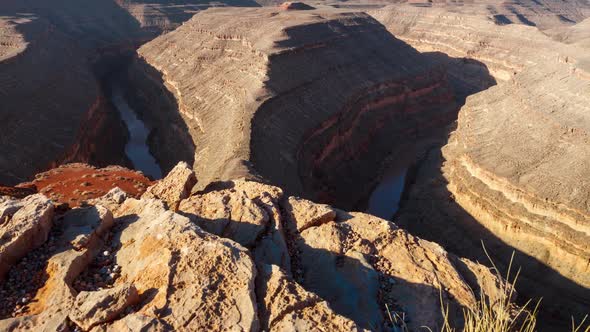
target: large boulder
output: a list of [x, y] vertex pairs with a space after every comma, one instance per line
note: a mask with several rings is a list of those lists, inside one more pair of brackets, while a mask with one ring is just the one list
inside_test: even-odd
[[11, 265], [15, 263], [33, 249], [43, 244], [46, 240], [52, 225], [52, 219], [54, 210], [53, 203], [42, 194], [36, 194], [19, 201], [8, 199], [0, 203], [0, 280], [4, 277]]
[[155, 198], [163, 200], [171, 210], [176, 211], [181, 200], [187, 198], [190, 194], [192, 188], [197, 182], [197, 180], [194, 172], [186, 162], [180, 162], [174, 167], [164, 179], [147, 188], [146, 192], [142, 196], [142, 198]]

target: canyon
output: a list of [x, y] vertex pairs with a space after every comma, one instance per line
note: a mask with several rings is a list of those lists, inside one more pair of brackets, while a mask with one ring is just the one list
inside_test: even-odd
[[[411, 150], [411, 140], [452, 121], [456, 107], [444, 72], [412, 48], [396, 39], [369, 15], [335, 10], [284, 10], [280, 8], [236, 9], [203, 10], [179, 28], [144, 45], [138, 51], [139, 57], [130, 68], [130, 88], [131, 102], [135, 101], [134, 108], [144, 110], [146, 123], [153, 127], [166, 122], [166, 127], [159, 126], [152, 139], [156, 159], [167, 161], [161, 166], [168, 171], [174, 164], [171, 154], [187, 156], [203, 184], [253, 173], [282, 187], [290, 193], [349, 208], [356, 206], [375, 184], [375, 174], [385, 167], [384, 156]], [[393, 145], [386, 137], [399, 142]], [[150, 108], [168, 111], [154, 112]], [[349, 190], [360, 194], [349, 195]]]
[[236, 0], [219, 2], [154, 0], [72, 1], [7, 0], [0, 5], [0, 239], [0, 330], [249, 330], [415, 330], [424, 325], [436, 330], [442, 329], [441, 301], [449, 306], [449, 320], [459, 330], [464, 324], [462, 310], [475, 308], [482, 289], [491, 303], [505, 295], [501, 275], [510, 266], [520, 270], [514, 307], [542, 298], [538, 321], [539, 331], [561, 330], [590, 312], [590, 139], [590, 2], [585, 0], [443, 1], [315, 1], [306, 3]]
[[[417, 167], [412, 187], [406, 197], [405, 208], [397, 215], [396, 223], [416, 234], [432, 240], [436, 238], [448, 249], [476, 260], [486, 260], [481, 248], [481, 239], [491, 248], [497, 263], [507, 258], [510, 250], [518, 250], [516, 261], [523, 269], [523, 284], [520, 290], [531, 297], [542, 297], [550, 320], [566, 320], [573, 311], [582, 316], [588, 308], [590, 244], [587, 176], [590, 171], [587, 147], [590, 86], [587, 48], [579, 31], [587, 23], [545, 32], [522, 25], [498, 25], [481, 15], [454, 14], [440, 8], [428, 10], [398, 6], [376, 10], [371, 13], [401, 39], [423, 52], [444, 52], [453, 56], [478, 60], [486, 65], [499, 84], [468, 98], [458, 115], [456, 127], [451, 129], [450, 138], [421, 151], [423, 161]], [[562, 40], [575, 36], [566, 44], [556, 43], [555, 31], [561, 31]], [[429, 199], [431, 204], [424, 206], [423, 199]], [[582, 43], [576, 43], [576, 34]], [[444, 24], [446, 30], [437, 29]]]

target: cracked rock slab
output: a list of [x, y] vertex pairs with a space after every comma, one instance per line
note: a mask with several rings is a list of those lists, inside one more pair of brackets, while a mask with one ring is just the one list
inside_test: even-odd
[[327, 303], [318, 296], [306, 290], [301, 286], [287, 277], [276, 265], [263, 265], [261, 269], [259, 294], [261, 294], [260, 302], [263, 309], [261, 316], [268, 331], [359, 331], [363, 330], [353, 321], [334, 312]]
[[48, 260], [45, 272], [47, 279], [44, 284], [37, 292], [26, 315], [0, 321], [0, 331], [8, 331], [34, 330], [39, 331], [60, 331], [66, 328], [68, 315], [74, 303], [76, 295], [72, 285], [77, 276], [87, 267], [93, 256], [102, 245], [104, 236], [113, 224], [113, 218], [111, 212], [100, 206], [79, 208], [68, 211], [63, 218], [63, 232], [58, 241], [60, 245], [53, 256]]
[[11, 266], [23, 257], [30, 251], [40, 246], [46, 241], [52, 225], [52, 219], [54, 211], [54, 207], [50, 200], [41, 194], [35, 194], [17, 202], [11, 200], [3, 202], [0, 206], [0, 213], [4, 221], [0, 223], [0, 281], [5, 275]]
[[130, 318], [114, 322], [112, 326], [134, 326], [156, 324], [163, 324], [171, 329], [251, 331], [258, 328], [257, 308], [254, 293], [255, 267], [246, 249], [234, 241], [217, 237], [203, 231], [186, 217], [166, 210], [160, 201], [151, 199], [127, 199], [120, 210], [130, 212], [120, 220], [127, 224], [117, 238], [122, 247], [116, 254], [116, 260], [121, 269], [120, 281], [132, 283], [136, 288], [142, 299], [142, 304], [137, 310], [137, 314], [158, 319], [158, 323]]
[[228, 182], [231, 188], [193, 196], [181, 202], [179, 211], [188, 216], [198, 225], [208, 232], [231, 239], [247, 247], [251, 247], [266, 229], [270, 222], [273, 202], [277, 201], [281, 193], [279, 188], [253, 182], [241, 181]]
[[330, 206], [323, 204], [318, 204], [304, 199], [293, 197], [289, 197], [287, 211], [292, 216], [290, 216], [296, 223], [296, 229], [300, 232], [310, 227], [318, 226], [327, 222], [335, 220], [336, 212]]
[[364, 328], [381, 327], [386, 312], [385, 303], [392, 310], [409, 318], [408, 327], [413, 330], [425, 325], [433, 329], [441, 328], [440, 299], [449, 304], [449, 319], [455, 324], [461, 324], [461, 308], [474, 306], [477, 301], [473, 291], [483, 287], [492, 296], [497, 296], [501, 292], [499, 280], [486, 267], [470, 262], [457, 267], [461, 261], [438, 245], [415, 237], [388, 221], [367, 214], [339, 212], [336, 220], [303, 231], [297, 244], [303, 271], [302, 286], [324, 298], [338, 314], [351, 318]]
[[94, 292], [88, 292], [84, 291], [79, 293], [76, 297], [74, 307], [69, 316], [72, 321], [85, 330], [89, 330], [94, 326], [99, 324], [108, 322], [113, 320], [128, 307], [138, 302], [139, 298], [137, 291], [133, 285], [127, 284], [122, 284], [110, 289], [105, 289]]

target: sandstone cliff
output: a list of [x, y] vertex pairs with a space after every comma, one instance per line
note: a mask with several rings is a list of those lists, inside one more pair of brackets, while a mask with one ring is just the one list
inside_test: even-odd
[[[58, 0], [54, 1], [34, 0], [4, 0], [0, 5], [0, 118], [0, 183], [11, 184], [28, 179], [37, 172], [67, 162], [80, 161], [102, 166], [113, 164], [129, 164], [124, 154], [124, 146], [127, 139], [125, 128], [109, 100], [109, 75], [120, 70], [139, 45], [163, 32], [175, 28], [199, 10], [211, 6], [210, 2], [198, 0], [174, 1]], [[241, 1], [231, 1], [227, 4], [242, 5]], [[244, 0], [244, 5], [255, 5]]]
[[92, 162], [99, 160], [106, 163], [122, 162], [121, 153], [117, 153], [117, 147], [125, 138], [124, 130], [115, 111], [108, 106], [86, 60], [84, 51], [66, 35], [45, 19], [33, 16], [0, 18], [0, 41], [10, 47], [3, 48], [0, 60], [0, 127], [0, 182], [11, 184], [27, 179], [36, 172], [58, 162], [73, 160], [82, 160]]
[[[588, 144], [589, 135], [590, 85], [588, 49], [582, 44], [566, 45], [555, 41], [533, 28], [520, 25], [500, 26], [480, 16], [459, 16], [441, 9], [420, 10], [409, 7], [387, 7], [371, 13], [403, 40], [420, 50], [445, 52], [457, 57], [476, 59], [486, 65], [500, 84], [469, 97], [460, 111], [456, 126], [448, 142], [444, 139], [422, 152], [405, 204], [398, 217], [400, 225], [427, 238], [441, 242], [450, 250], [481, 260], [483, 255], [476, 253], [482, 239], [492, 246], [498, 260], [508, 257], [513, 248], [519, 251], [517, 261], [522, 267], [525, 280], [522, 288], [527, 296], [544, 297], [553, 320], [567, 322], [570, 314], [584, 314], [590, 299], [589, 287], [590, 235], [590, 187], [586, 180], [590, 171]], [[424, 206], [425, 200], [432, 203]]]
[[151, 145], [166, 170], [170, 169], [175, 161], [167, 156], [178, 151], [187, 154], [186, 134], [194, 141], [194, 166], [202, 185], [248, 172], [248, 163], [259, 174], [289, 191], [345, 206], [353, 206], [372, 186], [386, 155], [412, 148], [402, 142], [427, 134], [431, 129], [451, 121], [455, 104], [443, 70], [387, 32], [384, 27], [366, 14], [332, 10], [284, 10], [280, 8], [257, 9], [209, 9], [200, 13], [175, 31], [157, 38], [139, 49], [139, 58], [130, 72], [131, 84], [141, 87], [133, 93], [145, 120], [156, 129]]
[[[349, 213], [294, 197], [286, 197], [280, 188], [246, 180], [224, 182], [191, 197], [185, 189], [194, 183], [194, 173], [184, 164], [178, 164], [166, 178], [155, 184], [140, 199], [128, 198], [117, 188], [89, 205], [68, 210], [57, 210], [41, 193], [17, 200], [6, 196], [0, 197], [0, 229], [5, 235], [0, 245], [0, 296], [0, 327], [3, 331], [71, 329], [85, 331], [201, 330], [272, 331], [334, 331], [389, 330], [405, 322], [412, 330], [424, 325], [436, 329], [441, 325], [440, 301], [448, 303], [451, 323], [461, 327], [461, 308], [474, 306], [478, 289], [484, 288], [492, 298], [501, 294], [500, 281], [487, 268], [448, 253], [438, 245], [412, 236], [388, 221], [360, 213]], [[66, 182], [82, 179], [73, 175]], [[386, 319], [391, 314], [398, 323]], [[165, 193], [154, 188], [167, 188]], [[168, 211], [167, 206], [179, 208]]]

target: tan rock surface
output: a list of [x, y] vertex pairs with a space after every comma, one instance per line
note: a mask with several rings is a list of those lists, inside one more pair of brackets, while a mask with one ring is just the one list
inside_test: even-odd
[[203, 195], [193, 196], [187, 200], [183, 201], [180, 206], [180, 211], [190, 216], [193, 216], [195, 222], [205, 230], [214, 234], [232, 239], [241, 244], [248, 247], [252, 246], [265, 229], [269, 222], [269, 217], [266, 212], [253, 201], [247, 197], [243, 191], [237, 191], [229, 189], [228, 192], [214, 192]]
[[[437, 244], [419, 239], [398, 228], [392, 223], [369, 215], [358, 213], [349, 214], [340, 212], [336, 220], [316, 227], [309, 228], [301, 233], [301, 238], [297, 244], [300, 254], [302, 274], [302, 285], [327, 300], [336, 312], [352, 318], [363, 327], [380, 326], [387, 312], [383, 306], [387, 303], [392, 315], [407, 316], [411, 330], [425, 325], [437, 330], [442, 326], [441, 317], [436, 310], [440, 308], [439, 294], [445, 303], [449, 303], [453, 321], [461, 315], [460, 308], [473, 306], [476, 300], [473, 290], [479, 289], [478, 278], [469, 281], [456, 266], [457, 257], [448, 253]], [[466, 275], [476, 274], [487, 280], [498, 280], [487, 268], [473, 269], [479, 265], [475, 265], [465, 270]], [[490, 295], [499, 295], [497, 288]]]
[[51, 227], [54, 210], [51, 201], [41, 194], [38, 194], [28, 197], [19, 202], [10, 200], [0, 203], [0, 246], [0, 280], [2, 280], [11, 266], [23, 257], [30, 251], [42, 245], [47, 239]]
[[114, 320], [127, 308], [139, 302], [139, 297], [136, 289], [132, 285], [126, 284], [122, 284], [113, 288], [92, 292], [80, 292], [76, 297], [73, 310], [69, 315], [70, 319], [84, 330], [89, 330], [94, 326]]
[[359, 331], [363, 330], [351, 320], [333, 312], [328, 303], [316, 295], [305, 290], [302, 286], [291, 280], [276, 265], [265, 265], [260, 268], [261, 272], [260, 290], [262, 309], [261, 315], [266, 330], [271, 331]]
[[289, 205], [287, 212], [292, 219], [297, 223], [296, 226], [297, 231], [301, 232], [310, 227], [320, 226], [322, 224], [335, 220], [336, 215], [336, 211], [329, 206], [324, 204], [317, 204], [301, 198], [289, 197], [288, 201]]
[[181, 201], [189, 196], [193, 187], [197, 182], [194, 172], [188, 164], [184, 162], [179, 162], [168, 174], [163, 180], [158, 182], [152, 186], [147, 188], [146, 192], [142, 196], [142, 198], [155, 198], [164, 201], [171, 210], [176, 211]]
[[[46, 257], [47, 261], [39, 265], [43, 270], [37, 288], [27, 290], [33, 297], [21, 308], [15, 308], [0, 320], [0, 329], [4, 331], [37, 330], [131, 331], [210, 330], [255, 331], [331, 331], [388, 330], [393, 326], [386, 321], [387, 308], [410, 319], [410, 327], [427, 325], [433, 328], [440, 326], [439, 291], [452, 308], [451, 320], [460, 326], [455, 314], [463, 307], [474, 306], [475, 297], [470, 288], [477, 292], [481, 285], [492, 295], [499, 293], [500, 281], [485, 267], [447, 253], [438, 245], [413, 237], [390, 222], [363, 214], [351, 214], [308, 201], [284, 197], [281, 188], [245, 180], [234, 180], [213, 185], [181, 202], [180, 209], [186, 216], [167, 210], [167, 203], [157, 199], [124, 199], [117, 190], [96, 202], [111, 202], [118, 217], [114, 219], [110, 211], [99, 205], [73, 209], [56, 218], [46, 255], [26, 256], [26, 260]], [[244, 223], [256, 228], [261, 219], [249, 217], [264, 216], [264, 227], [248, 240], [249, 250], [224, 236], [241, 240], [242, 232], [221, 232], [221, 237], [206, 232], [196, 225], [206, 215], [215, 217], [218, 210], [228, 230], [232, 224]], [[0, 293], [12, 297], [19, 289], [1, 284]], [[160, 179], [159, 183], [176, 183], [186, 176], [174, 172], [178, 178]], [[296, 225], [308, 225], [300, 234]], [[19, 269], [9, 273], [25, 273], [19, 262]], [[31, 208], [27, 202], [19, 211]], [[5, 199], [0, 204], [15, 202]]]
[[123, 220], [130, 223], [118, 236], [122, 248], [116, 253], [116, 263], [122, 267], [120, 281], [132, 283], [136, 287], [143, 300], [138, 313], [154, 318], [158, 317], [168, 326], [173, 329], [184, 328], [191, 330], [198, 330], [202, 329], [248, 331], [257, 329], [258, 323], [254, 293], [254, 280], [256, 273], [253, 263], [245, 249], [232, 241], [219, 238], [204, 232], [185, 217], [165, 210], [163, 204], [155, 200], [140, 200], [128, 199], [120, 209], [129, 213]]
[[68, 212], [63, 216], [63, 232], [58, 241], [59, 245], [53, 252], [46, 265], [45, 272], [46, 277], [43, 285], [36, 293], [27, 310], [22, 314], [16, 317], [0, 321], [0, 330], [10, 331], [29, 330], [61, 330], [66, 328], [68, 314], [74, 304], [76, 294], [72, 286], [75, 279], [86, 267], [103, 243], [103, 237], [113, 225], [113, 218], [111, 212], [102, 207], [101, 206], [75, 209]]

